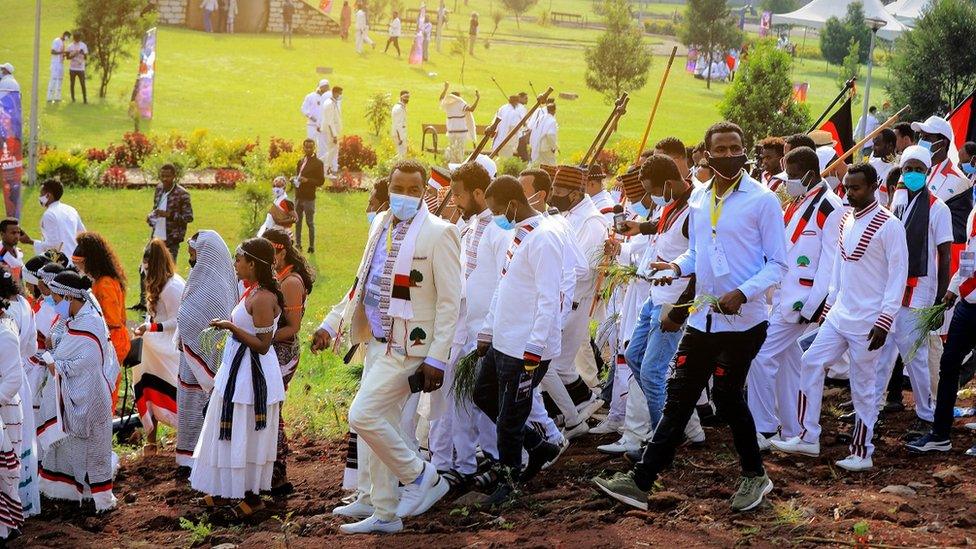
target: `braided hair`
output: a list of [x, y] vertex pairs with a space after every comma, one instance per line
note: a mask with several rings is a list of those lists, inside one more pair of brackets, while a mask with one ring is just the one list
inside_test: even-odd
[[284, 310], [284, 300], [279, 283], [275, 275], [274, 264], [274, 249], [270, 241], [263, 238], [250, 238], [241, 243], [239, 249], [246, 255], [246, 260], [254, 265], [256, 282], [260, 287], [273, 293], [276, 297], [280, 309]]
[[282, 230], [274, 228], [270, 228], [263, 233], [262, 237], [270, 242], [275, 249], [284, 249], [285, 253], [285, 264], [292, 266], [293, 272], [299, 275], [302, 280], [307, 294], [311, 293], [314, 282], [314, 275], [311, 271], [306, 259], [299, 250], [295, 247], [290, 235], [286, 232]]

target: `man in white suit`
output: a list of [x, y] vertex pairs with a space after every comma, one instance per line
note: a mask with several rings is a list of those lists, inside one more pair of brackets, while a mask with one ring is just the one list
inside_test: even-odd
[[392, 121], [391, 136], [397, 151], [397, 158], [402, 159], [406, 157], [408, 148], [407, 133], [407, 106], [410, 96], [409, 91], [403, 89], [400, 93], [400, 100], [392, 107], [391, 118]]
[[322, 145], [319, 150], [320, 157], [323, 162], [326, 173], [338, 174], [338, 162], [339, 140], [342, 131], [341, 108], [341, 100], [343, 89], [337, 86], [332, 88], [332, 95], [323, 102], [319, 130], [321, 137]]
[[329, 82], [327, 79], [322, 79], [318, 84], [317, 88], [305, 96], [301, 107], [301, 111], [306, 120], [306, 126], [307, 138], [315, 141], [321, 151], [322, 145], [319, 133], [319, 129], [322, 104], [327, 98], [331, 97]]
[[[313, 337], [312, 350], [317, 352], [328, 347], [334, 338], [348, 332], [351, 343], [366, 345], [364, 371], [360, 388], [349, 410], [349, 426], [365, 443], [368, 450], [359, 456], [361, 468], [367, 468], [370, 488], [339, 515], [361, 517], [365, 520], [341, 526], [340, 532], [350, 534], [399, 532], [403, 527], [401, 517], [421, 515], [447, 493], [449, 486], [431, 464], [418, 458], [400, 427], [404, 404], [412, 392], [439, 390], [455, 334], [461, 299], [460, 235], [457, 227], [429, 213], [423, 198], [427, 185], [427, 170], [414, 160], [401, 161], [392, 169], [389, 186], [390, 209], [377, 215], [372, 223], [364, 252], [352, 289], [331, 311]], [[397, 504], [397, 480], [405, 486]]]

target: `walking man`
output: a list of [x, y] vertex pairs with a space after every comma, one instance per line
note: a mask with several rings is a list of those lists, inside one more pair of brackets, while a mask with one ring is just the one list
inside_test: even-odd
[[323, 144], [319, 133], [320, 119], [322, 112], [322, 105], [325, 100], [332, 95], [329, 92], [329, 81], [326, 79], [321, 79], [317, 88], [305, 96], [300, 110], [306, 119], [306, 130], [307, 138], [315, 140], [321, 148]]
[[363, 6], [361, 4], [355, 15], [355, 30], [356, 34], [355, 43], [356, 53], [363, 54], [363, 45], [364, 43], [368, 44], [375, 49], [375, 43], [368, 35], [369, 28], [367, 15]]
[[394, 46], [397, 53], [398, 58], [401, 57], [401, 52], [399, 44], [399, 38], [402, 34], [402, 24], [397, 11], [393, 11], [391, 20], [389, 24], [388, 33], [388, 40], [384, 49], [384, 53], [387, 52], [391, 44]]
[[297, 218], [295, 226], [295, 240], [298, 248], [302, 249], [302, 222], [305, 217], [308, 229], [309, 254], [314, 253], [315, 233], [314, 217], [315, 213], [315, 197], [316, 189], [324, 184], [325, 174], [322, 160], [316, 157], [315, 142], [311, 139], [306, 139], [303, 143], [304, 156], [299, 160], [296, 169], [296, 175], [293, 179], [293, 183], [296, 189], [295, 198], [295, 207]]
[[[458, 321], [461, 293], [460, 235], [457, 228], [429, 212], [423, 199], [427, 186], [427, 170], [420, 163], [401, 160], [392, 170], [389, 186], [390, 209], [380, 213], [372, 224], [356, 278], [350, 292], [331, 311], [313, 337], [312, 348], [314, 352], [328, 348], [335, 337], [348, 330], [352, 343], [366, 346], [363, 378], [348, 415], [350, 428], [364, 441], [368, 451], [359, 456], [359, 467], [368, 467], [371, 484], [370, 493], [359, 496], [361, 505], [373, 513], [362, 521], [340, 526], [340, 532], [348, 534], [391, 533], [403, 530], [402, 517], [415, 516], [427, 511], [450, 490], [432, 465], [420, 458], [399, 428], [404, 405], [414, 386], [428, 393], [440, 389]], [[405, 486], [397, 504], [397, 480]]]

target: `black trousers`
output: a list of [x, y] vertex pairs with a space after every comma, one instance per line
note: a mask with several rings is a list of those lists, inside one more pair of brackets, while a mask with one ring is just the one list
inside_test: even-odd
[[688, 327], [682, 337], [673, 360], [673, 373], [667, 384], [667, 393], [663, 416], [634, 471], [636, 484], [643, 490], [649, 490], [660, 472], [672, 464], [677, 446], [683, 442], [684, 429], [709, 378], [714, 377], [712, 395], [718, 414], [728, 422], [743, 472], [747, 476], [760, 475], [764, 473], [754, 422], [744, 397], [744, 386], [749, 368], [765, 340], [768, 323], [763, 322], [743, 332], [704, 332]]
[[391, 44], [395, 47], [398, 57], [401, 55], [401, 52], [398, 41], [398, 37], [390, 36], [385, 46], [384, 53], [388, 50]]
[[87, 103], [86, 78], [85, 71], [69, 70], [70, 78], [70, 88], [71, 98], [74, 103], [75, 99], [75, 83], [76, 79], [80, 80], [80, 85], [84, 103]]
[[525, 372], [524, 361], [502, 353], [493, 348], [482, 358], [474, 392], [474, 402], [496, 425], [499, 462], [517, 471], [521, 469], [522, 461], [522, 449], [530, 450], [535, 448], [544, 441], [540, 434], [526, 424], [531, 411], [534, 388], [538, 386], [547, 371], [550, 360], [542, 361], [538, 367], [531, 372]]
[[976, 346], [976, 305], [961, 300], [955, 305], [940, 363], [940, 374], [932, 433], [940, 437], [949, 437], [953, 420], [953, 412], [959, 387], [960, 372], [965, 358]]

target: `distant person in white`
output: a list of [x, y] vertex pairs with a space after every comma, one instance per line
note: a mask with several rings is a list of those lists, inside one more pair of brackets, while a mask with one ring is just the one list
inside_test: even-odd
[[[519, 99], [517, 95], [510, 95], [507, 103], [501, 106], [496, 112], [496, 116], [500, 121], [497, 127], [497, 132], [494, 138], [493, 144], [493, 148], [496, 149], [501, 145], [508, 135], [518, 124], [521, 119]], [[498, 152], [497, 156], [501, 158], [510, 157], [514, 155], [518, 143], [518, 139], [514, 137], [506, 142], [504, 148]]]
[[64, 191], [62, 184], [58, 180], [48, 179], [41, 184], [39, 199], [40, 205], [46, 209], [41, 218], [41, 240], [33, 240], [22, 230], [21, 243], [33, 245], [36, 254], [40, 255], [50, 250], [54, 250], [62, 253], [70, 259], [77, 245], [77, 235], [86, 229], [76, 209], [60, 201]]
[[402, 33], [402, 24], [397, 11], [393, 11], [391, 20], [389, 24], [388, 33], [388, 40], [385, 46], [384, 53], [388, 51], [391, 44], [395, 47], [399, 58], [401, 55], [401, 51], [399, 45], [399, 38]]
[[322, 109], [320, 132], [324, 150], [320, 150], [320, 157], [323, 162], [326, 174], [338, 174], [338, 161], [339, 139], [342, 130], [341, 111], [341, 104], [342, 88], [337, 86], [332, 89], [332, 96], [324, 101]]
[[66, 50], [66, 43], [72, 34], [66, 30], [61, 36], [55, 38], [52, 43], [51, 50], [50, 78], [47, 93], [47, 102], [60, 102], [61, 98], [64, 70], [64, 62]]
[[366, 13], [361, 4], [355, 15], [356, 52], [361, 54], [363, 51], [363, 46], [364, 42], [368, 44], [375, 49], [375, 43], [368, 35], [368, 21]]
[[535, 124], [531, 130], [530, 137], [531, 159], [534, 165], [556, 165], [558, 161], [558, 124], [555, 117], [556, 109], [555, 101], [550, 101], [544, 110], [539, 108], [536, 112], [542, 114], [535, 118]]
[[13, 76], [14, 68], [12, 64], [8, 63], [0, 64], [0, 92], [19, 92], [20, 88], [19, 84]]
[[[861, 138], [866, 136], [876, 129], [879, 125], [879, 122], [876, 116], [877, 110], [877, 106], [871, 106], [866, 117], [862, 116], [859, 120], [855, 129], [854, 134], [855, 138]], [[873, 145], [873, 141], [868, 141], [863, 145], [862, 150], [866, 151], [871, 149]]]
[[322, 79], [318, 84], [317, 88], [305, 96], [301, 107], [301, 111], [306, 120], [306, 128], [307, 138], [316, 141], [321, 151], [322, 145], [320, 138], [318, 129], [320, 125], [320, 120], [322, 104], [326, 98], [331, 97], [329, 82], [327, 79]]
[[397, 158], [402, 159], [406, 158], [408, 149], [407, 132], [407, 106], [410, 96], [409, 91], [403, 89], [400, 93], [400, 101], [393, 106], [391, 114], [392, 124], [392, 138], [397, 151]]
[[76, 79], [80, 80], [80, 85], [84, 103], [87, 104], [86, 78], [86, 59], [89, 54], [89, 50], [86, 44], [81, 41], [81, 36], [76, 32], [73, 37], [73, 42], [67, 47], [67, 57], [69, 61], [70, 89], [72, 101], [75, 102], [75, 83]]

